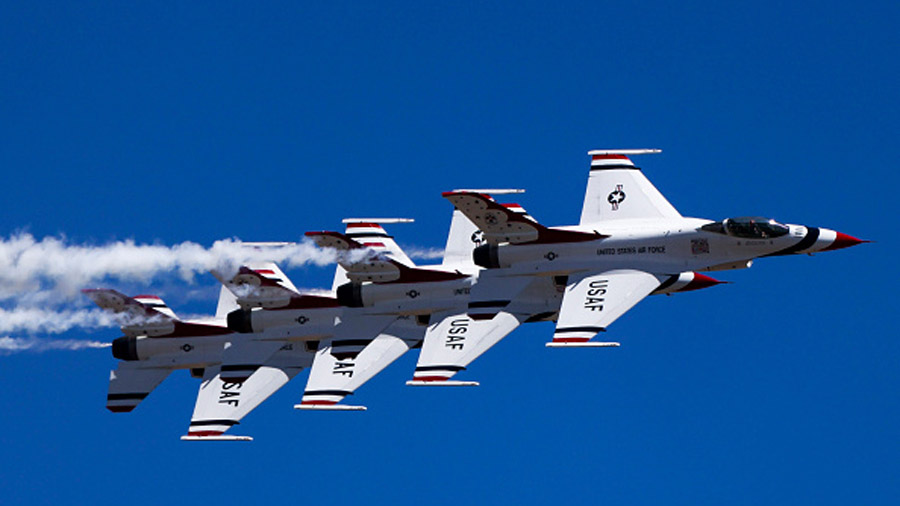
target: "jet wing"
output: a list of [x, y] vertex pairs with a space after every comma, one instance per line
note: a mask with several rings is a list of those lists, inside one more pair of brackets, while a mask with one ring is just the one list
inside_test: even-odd
[[451, 377], [465, 368], [524, 322], [539, 320], [556, 313], [559, 298], [553, 284], [548, 278], [527, 276], [504, 276], [502, 271], [481, 270], [476, 284], [472, 288], [467, 312], [435, 315], [426, 333], [411, 385], [475, 385], [475, 382], [447, 382]]
[[224, 433], [237, 424], [248, 414], [300, 372], [304, 367], [298, 363], [293, 366], [284, 366], [266, 365], [258, 368], [244, 382], [230, 382], [222, 379], [219, 367], [207, 368], [201, 383], [187, 436], [183, 436], [182, 440], [251, 440], [245, 436], [223, 436]]
[[520, 316], [503, 310], [490, 319], [484, 320], [475, 320], [465, 313], [461, 313], [448, 315], [428, 327], [412, 381], [407, 385], [429, 385], [476, 386], [478, 382], [466, 382], [448, 381], [458, 372], [464, 370], [473, 361], [511, 332], [525, 319]]
[[659, 276], [642, 271], [622, 269], [609, 271], [597, 274], [588, 274], [570, 277], [564, 293], [553, 341], [557, 345], [584, 343], [600, 332], [657, 288], [666, 276]]
[[168, 376], [172, 369], [166, 368], [142, 368], [138, 363], [120, 362], [116, 370], [110, 371], [110, 376], [107, 400], [107, 409], [113, 412], [130, 412], [145, 398]]
[[330, 339], [321, 341], [301, 403], [294, 407], [301, 409], [326, 409], [361, 410], [366, 408], [360, 406], [350, 406], [337, 404], [409, 350], [421, 342], [426, 328], [417, 324], [412, 317], [398, 319], [374, 339]]
[[580, 222], [581, 226], [613, 220], [643, 218], [681, 218], [680, 214], [665, 198], [627, 156], [659, 152], [659, 150], [597, 150], [589, 152], [592, 158], [590, 172]]

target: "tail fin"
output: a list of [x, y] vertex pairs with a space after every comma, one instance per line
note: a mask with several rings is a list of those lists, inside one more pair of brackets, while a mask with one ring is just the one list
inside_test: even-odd
[[297, 288], [279, 267], [273, 262], [259, 262], [257, 263], [251, 263], [246, 266], [252, 270], [257, 272], [291, 290], [296, 293], [298, 293]]
[[410, 267], [415, 267], [414, 263], [399, 246], [394, 240], [393, 236], [389, 235], [380, 224], [385, 223], [411, 223], [413, 219], [400, 218], [382, 219], [360, 218], [347, 218], [342, 221], [346, 224], [345, 235], [359, 243], [364, 247], [368, 247], [378, 253], [384, 253], [400, 263]]
[[[483, 232], [479, 229], [477, 225], [462, 212], [458, 208], [454, 207], [443, 258], [442, 265], [451, 265], [474, 266], [473, 255], [473, 250], [479, 246], [486, 243]], [[526, 192], [521, 189], [459, 189], [454, 192], [470, 192], [488, 195], [519, 194]]]
[[350, 281], [347, 274], [347, 270], [341, 265], [337, 263], [336, 267], [331, 290], [333, 294], [336, 294], [338, 287]]
[[[343, 251], [368, 249], [374, 251], [374, 258], [370, 257], [355, 259], [345, 258], [339, 259], [332, 285], [332, 292], [336, 291], [337, 287], [351, 281], [361, 281], [357, 274], [370, 281], [390, 281], [398, 279], [404, 267], [415, 269], [415, 264], [383, 228], [380, 223], [408, 223], [414, 220], [402, 218], [379, 219], [369, 218], [349, 218], [342, 221], [347, 224], [344, 234], [326, 231], [305, 233], [320, 247], [337, 249]], [[372, 278], [374, 271], [379, 271]]]
[[[299, 295], [294, 285], [273, 262], [252, 264], [252, 267], [242, 265], [236, 274], [231, 277], [217, 270], [210, 271], [234, 297], [234, 303], [245, 309], [256, 307], [271, 308], [279, 308], [290, 304], [292, 298]], [[220, 308], [224, 302], [220, 297]]]
[[680, 214], [650, 182], [637, 166], [633, 164], [627, 155], [658, 153], [660, 150], [596, 150], [588, 152], [592, 157], [590, 173], [580, 221], [582, 225], [622, 219], [645, 218], [680, 218]]
[[459, 209], [454, 209], [452, 216], [450, 227], [443, 257], [442, 264], [446, 266], [451, 265], [474, 266], [473, 255], [473, 249], [485, 243], [483, 234], [474, 223], [470, 220]]
[[230, 312], [240, 308], [239, 304], [237, 302], [237, 297], [226, 285], [222, 284], [220, 288], [220, 292], [215, 315], [216, 319], [225, 319]]
[[[453, 266], [474, 267], [473, 250], [486, 242], [484, 234], [473, 221], [468, 218], [463, 212], [455, 208], [453, 213], [442, 263], [445, 266]], [[518, 204], [502, 204], [507, 209], [533, 222], [538, 223]]]

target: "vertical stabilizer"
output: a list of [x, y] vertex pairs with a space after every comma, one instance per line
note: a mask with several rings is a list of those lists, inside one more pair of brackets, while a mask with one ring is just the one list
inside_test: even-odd
[[630, 159], [629, 155], [658, 153], [659, 150], [643, 149], [639, 150], [597, 150], [588, 152], [592, 159], [580, 224], [584, 225], [624, 219], [657, 218], [681, 218], [680, 214], [665, 198]]
[[346, 224], [345, 235], [357, 242], [379, 253], [386, 253], [393, 259], [402, 264], [411, 267], [416, 266], [405, 252], [401, 249], [392, 236], [387, 233], [381, 224], [386, 223], [410, 223], [415, 220], [404, 218], [347, 218], [342, 221]]
[[339, 264], [337, 264], [331, 290], [333, 294], [336, 294], [338, 287], [350, 281], [345, 268]]
[[457, 265], [474, 266], [473, 257], [473, 249], [484, 243], [483, 235], [474, 223], [467, 218], [460, 210], [454, 208], [442, 263], [442, 265]]
[[[486, 242], [483, 234], [476, 225], [462, 212], [454, 207], [442, 264], [446, 266], [465, 266], [474, 267], [473, 250]], [[517, 189], [461, 189], [454, 192], [472, 192], [489, 195], [522, 194], [525, 190]]]
[[223, 284], [220, 288], [220, 292], [215, 317], [218, 319], [225, 319], [230, 312], [240, 308], [237, 302], [237, 296], [233, 293]]

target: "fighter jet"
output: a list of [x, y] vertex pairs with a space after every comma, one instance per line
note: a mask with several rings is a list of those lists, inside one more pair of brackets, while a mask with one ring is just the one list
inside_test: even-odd
[[[407, 219], [347, 218], [345, 233], [326, 231], [306, 233], [321, 247], [338, 249], [341, 253], [332, 291], [342, 305], [372, 315], [393, 315], [397, 320], [374, 339], [327, 339], [321, 341], [301, 403], [294, 407], [301, 409], [361, 410], [365, 407], [340, 404], [342, 400], [410, 349], [420, 347], [428, 331], [430, 321], [435, 314], [464, 311], [471, 281], [469, 275], [458, 270], [433, 266], [418, 267], [404, 252], [384, 229], [381, 224], [411, 222]], [[467, 237], [475, 230], [473, 226], [462, 229], [457, 222], [450, 227], [445, 255], [467, 258], [471, 264], [471, 245]]]
[[683, 217], [650, 182], [628, 156], [655, 153], [660, 150], [591, 150], [591, 169], [579, 225], [548, 228], [513, 208], [503, 206], [481, 192], [453, 191], [442, 195], [479, 227], [485, 243], [475, 248], [473, 262], [493, 273], [496, 283], [477, 283], [472, 289], [470, 309], [479, 309], [480, 318], [504, 317], [504, 310], [520, 300], [534, 279], [551, 278], [565, 286], [554, 335], [548, 347], [591, 347], [616, 345], [591, 340], [649, 294], [684, 281], [683, 277], [692, 271], [712, 271], [748, 268], [756, 258], [829, 251], [867, 242], [827, 228], [785, 224], [764, 217], [736, 217], [718, 221]]
[[298, 373], [311, 365], [313, 353], [303, 348], [284, 344], [243, 382], [223, 378], [222, 365], [223, 352], [226, 347], [246, 339], [225, 327], [225, 316], [236, 305], [230, 293], [222, 288], [216, 316], [207, 320], [183, 321], [158, 297], [149, 294], [130, 297], [110, 289], [90, 289], [82, 291], [100, 307], [124, 316], [125, 322], [121, 329], [125, 336], [113, 340], [112, 355], [121, 362], [110, 374], [107, 408], [114, 413], [130, 412], [144, 399], [174, 370], [188, 369], [193, 377], [202, 378], [188, 432], [183, 440], [250, 440], [250, 437], [226, 435], [227, 431]]
[[[355, 363], [346, 361], [357, 356], [364, 346], [374, 341], [382, 343], [389, 339], [401, 339], [407, 335], [406, 322], [397, 322], [399, 314], [372, 313], [360, 308], [343, 306], [333, 295], [303, 294], [299, 292], [274, 263], [251, 266], [242, 266], [234, 276], [225, 276], [219, 272], [212, 272], [235, 297], [239, 308], [229, 312], [226, 318], [229, 329], [245, 337], [236, 344], [226, 349], [223, 358], [223, 369], [238, 376], [234, 381], [239, 381], [252, 376], [270, 356], [286, 344], [300, 346], [316, 356], [312, 376], [319, 376], [325, 360], [335, 361], [327, 367], [338, 377], [353, 378]], [[353, 392], [345, 385], [334, 385], [308, 393], [299, 407], [303, 409], [332, 409], [365, 410], [363, 406], [335, 406], [338, 400]], [[347, 278], [339, 266], [336, 271], [334, 286], [341, 283]]]
[[[328, 342], [322, 341], [313, 365], [301, 409], [312, 403], [321, 404], [323, 409], [363, 409], [359, 407], [336, 404], [412, 347], [422, 347], [413, 378], [407, 386], [477, 386], [479, 382], [450, 380], [454, 376], [523, 322], [555, 321], [560, 306], [564, 285], [555, 277], [536, 277], [509, 307], [504, 308], [502, 317], [482, 317], [479, 311], [491, 311], [491, 304], [470, 304], [469, 294], [473, 284], [489, 284], [488, 290], [504, 290], [506, 284], [473, 262], [473, 250], [483, 242], [477, 227], [458, 210], [454, 210], [442, 263], [438, 265], [415, 266], [380, 224], [398, 220], [348, 219], [347, 232], [308, 232], [319, 245], [357, 255], [342, 255], [338, 271], [344, 270], [347, 283], [341, 283], [336, 275], [334, 290], [343, 304], [369, 307], [376, 311], [405, 312], [392, 326], [370, 343], [354, 341], [362, 349], [328, 348]], [[717, 280], [687, 271], [669, 278], [655, 293], [672, 293], [697, 289], [718, 284]], [[523, 208], [514, 204], [503, 204], [507, 208], [528, 217]], [[490, 190], [494, 194], [522, 193], [522, 190], [503, 190]], [[393, 334], [403, 328], [403, 340]], [[456, 274], [445, 279], [440, 273]], [[410, 269], [418, 273], [413, 281]]]

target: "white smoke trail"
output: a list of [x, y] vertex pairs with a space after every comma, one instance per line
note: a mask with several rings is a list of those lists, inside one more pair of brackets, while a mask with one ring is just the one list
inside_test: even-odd
[[36, 238], [28, 233], [20, 233], [7, 238], [0, 238], [0, 337], [0, 354], [22, 351], [73, 350], [106, 346], [102, 342], [73, 339], [47, 339], [47, 335], [61, 334], [75, 328], [95, 329], [131, 323], [127, 317], [114, 315], [98, 309], [83, 309], [88, 302], [79, 290], [91, 286], [140, 282], [144, 284], [176, 276], [184, 283], [191, 283], [195, 276], [214, 268], [224, 272], [235, 271], [241, 264], [273, 260], [291, 268], [310, 264], [323, 265], [334, 260], [334, 252], [316, 248], [311, 242], [289, 243], [246, 243], [236, 240], [221, 240], [208, 247], [192, 242], [185, 242], [171, 246], [142, 244], [129, 240], [96, 245], [72, 243], [61, 237]]
[[[137, 244], [133, 240], [117, 241], [98, 245], [73, 243], [62, 237], [47, 237], [39, 240], [27, 232], [0, 239], [0, 337], [0, 355], [23, 351], [76, 350], [109, 346], [103, 342], [73, 339], [52, 339], [45, 336], [59, 334], [75, 329], [99, 329], [135, 323], [120, 315], [114, 315], [98, 309], [83, 309], [89, 302], [79, 291], [84, 288], [113, 285], [121, 289], [123, 284], [169, 283], [174, 276], [180, 279], [180, 283], [193, 283], [195, 276], [214, 269], [229, 277], [241, 265], [263, 262], [275, 262], [289, 269], [309, 265], [323, 266], [336, 261], [339, 254], [347, 255], [357, 261], [372, 254], [371, 250], [344, 252], [319, 248], [307, 239], [297, 243], [247, 243], [234, 239], [220, 240], [207, 247], [190, 241], [170, 246], [158, 244]], [[441, 258], [441, 250], [410, 248], [410, 257], [426, 259]], [[304, 290], [305, 293], [315, 292], [328, 293], [328, 290]], [[180, 287], [174, 287], [183, 295], [187, 292]]]
[[80, 289], [104, 280], [112, 279], [147, 282], [162, 274], [175, 273], [184, 281], [189, 282], [198, 274], [214, 268], [225, 272], [233, 270], [242, 264], [258, 261], [273, 261], [289, 267], [297, 267], [310, 264], [324, 265], [334, 261], [335, 255], [333, 251], [316, 248], [310, 241], [262, 246], [237, 240], [220, 240], [208, 248], [194, 242], [185, 242], [171, 246], [138, 244], [130, 240], [98, 245], [70, 244], [63, 238], [50, 237], [38, 240], [25, 232], [0, 241], [0, 301], [12, 299], [31, 304], [46, 304], [76, 298]]
[[0, 338], [0, 355], [7, 355], [13, 353], [28, 351], [33, 352], [39, 352], [53, 350], [76, 350], [98, 348], [105, 348], [111, 346], [111, 343], [104, 342], [72, 339], [42, 339], [33, 337], [23, 338], [19, 338], [4, 336]]
[[432, 260], [437, 259], [442, 259], [444, 254], [444, 250], [436, 248], [425, 248], [409, 247], [404, 249], [408, 256], [412, 259]]
[[122, 318], [101, 310], [63, 310], [57, 311], [31, 307], [17, 307], [10, 309], [0, 308], [0, 333], [16, 333], [23, 332], [27, 333], [58, 334], [68, 331], [76, 327], [86, 329], [96, 329], [117, 326], [123, 323]]

